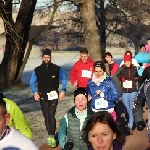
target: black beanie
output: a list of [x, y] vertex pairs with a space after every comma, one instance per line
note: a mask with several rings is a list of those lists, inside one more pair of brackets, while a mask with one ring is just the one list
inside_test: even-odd
[[0, 93], [0, 97], [3, 98], [7, 98], [2, 94], [4, 93]]
[[85, 96], [88, 100], [88, 93], [86, 89], [81, 87], [80, 88], [76, 88], [78, 89], [74, 91], [74, 100], [75, 102], [75, 97], [80, 94], [86, 95]]
[[105, 72], [106, 71], [106, 67], [103, 61], [96, 61], [94, 65], [94, 69], [95, 67], [99, 67]]
[[43, 49], [42, 56], [44, 55], [48, 55], [51, 56], [51, 50], [46, 48], [44, 51]]

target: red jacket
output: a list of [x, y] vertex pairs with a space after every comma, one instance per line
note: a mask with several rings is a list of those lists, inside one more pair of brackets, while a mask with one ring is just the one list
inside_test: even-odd
[[92, 76], [92, 74], [94, 70], [93, 65], [94, 65], [94, 61], [90, 58], [89, 57], [86, 63], [83, 63], [81, 59], [78, 59], [80, 60], [76, 62], [72, 68], [71, 72], [70, 73], [70, 80], [73, 85], [76, 80], [78, 84], [77, 87], [82, 87], [87, 88], [87, 85], [88, 81]]
[[119, 68], [119, 65], [116, 63], [111, 64], [113, 65], [111, 70], [109, 71], [111, 71], [111, 75], [115, 75], [117, 72]]

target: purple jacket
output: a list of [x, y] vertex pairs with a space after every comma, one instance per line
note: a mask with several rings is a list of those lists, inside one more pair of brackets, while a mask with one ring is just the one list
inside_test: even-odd
[[[114, 145], [114, 146], [113, 150], [122, 150], [122, 146], [120, 142], [116, 141]], [[89, 148], [88, 146], [88, 150], [94, 150], [91, 145]]]

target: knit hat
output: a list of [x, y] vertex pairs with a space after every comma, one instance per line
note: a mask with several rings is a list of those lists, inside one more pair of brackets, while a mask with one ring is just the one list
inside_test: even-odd
[[80, 94], [86, 95], [85, 96], [88, 100], [88, 93], [86, 89], [81, 87], [80, 88], [76, 88], [78, 89], [74, 91], [74, 100], [75, 102], [75, 97]]
[[4, 98], [6, 97], [2, 94], [4, 93], [0, 93], [0, 97], [3, 98]]
[[48, 55], [51, 56], [51, 50], [46, 48], [44, 51], [43, 49], [42, 56], [44, 55]]
[[124, 55], [124, 62], [128, 61], [132, 61], [131, 56], [132, 55]]
[[106, 71], [106, 67], [104, 62], [102, 61], [96, 61], [94, 65], [94, 69], [95, 67], [99, 67], [105, 72]]

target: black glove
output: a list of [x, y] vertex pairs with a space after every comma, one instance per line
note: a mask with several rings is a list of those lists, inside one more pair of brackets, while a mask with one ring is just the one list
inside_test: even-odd
[[143, 121], [139, 121], [137, 124], [137, 129], [138, 131], [142, 131], [146, 126], [145, 122]]
[[71, 142], [67, 142], [64, 146], [64, 150], [72, 150], [73, 149], [73, 145], [75, 145]]
[[140, 67], [143, 66], [143, 63], [139, 63]]

